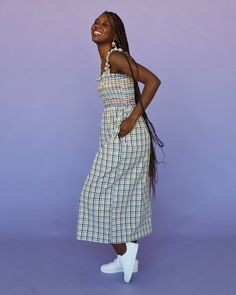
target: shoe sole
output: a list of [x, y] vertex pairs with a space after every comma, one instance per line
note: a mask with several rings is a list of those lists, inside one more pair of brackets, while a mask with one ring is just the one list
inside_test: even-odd
[[[100, 271], [104, 273], [115, 273], [124, 272], [122, 268], [118, 270], [114, 271], [110, 270], [112, 271], [107, 270], [109, 271], [105, 271], [101, 269], [103, 268], [100, 268]], [[137, 267], [134, 268], [133, 273], [139, 272], [138, 271], [138, 266], [139, 260], [137, 263]]]

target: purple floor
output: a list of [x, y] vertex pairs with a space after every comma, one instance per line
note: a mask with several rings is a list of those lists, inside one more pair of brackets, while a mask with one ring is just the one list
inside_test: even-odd
[[153, 235], [139, 240], [139, 248], [137, 257], [139, 261], [139, 271], [133, 275], [129, 283], [123, 282], [123, 273], [105, 274], [100, 272], [99, 265], [113, 260], [115, 254], [111, 245], [84, 241], [70, 240], [15, 240], [1, 241], [0, 259], [1, 263], [0, 284], [0, 294], [4, 295], [53, 294], [61, 295], [96, 294], [104, 294], [104, 292], [112, 294], [152, 294], [155, 290], [155, 294], [168, 295], [212, 295], [236, 295], [235, 277], [236, 265], [236, 241], [235, 237], [184, 236], [170, 237], [159, 237], [155, 239]]

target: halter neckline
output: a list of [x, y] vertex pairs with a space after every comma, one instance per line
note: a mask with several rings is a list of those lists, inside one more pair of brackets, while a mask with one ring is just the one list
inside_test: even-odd
[[104, 70], [101, 74], [102, 66], [100, 63], [100, 74], [99, 78], [103, 76], [104, 73], [108, 71], [110, 74], [110, 67], [109, 60], [109, 56], [112, 51], [120, 51], [118, 52], [124, 51], [127, 55], [128, 53], [121, 48], [120, 48], [114, 47], [116, 48], [112, 48], [107, 52], [105, 65]]

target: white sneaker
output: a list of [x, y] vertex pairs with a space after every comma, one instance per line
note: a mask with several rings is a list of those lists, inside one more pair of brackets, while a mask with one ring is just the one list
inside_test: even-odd
[[[123, 270], [122, 266], [119, 261], [117, 256], [112, 262], [111, 262], [104, 264], [100, 266], [100, 271], [104, 273], [112, 273], [123, 272]], [[135, 263], [133, 269], [133, 271], [134, 273], [138, 271], [138, 264], [139, 262], [137, 258], [135, 261]]]
[[126, 246], [127, 248], [126, 252], [122, 255], [117, 255], [119, 261], [124, 271], [124, 281], [128, 283], [130, 280], [133, 272], [132, 271], [134, 266], [137, 253], [139, 244], [134, 242], [126, 242]]

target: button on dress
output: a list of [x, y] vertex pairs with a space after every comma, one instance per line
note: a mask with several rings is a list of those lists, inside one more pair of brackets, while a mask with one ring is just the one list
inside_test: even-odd
[[132, 130], [126, 135], [119, 138], [120, 125], [123, 120], [128, 117], [136, 105], [133, 79], [126, 74], [116, 73], [110, 73], [109, 56], [113, 50], [124, 51], [120, 48], [112, 48], [107, 54], [106, 59], [106, 63], [104, 71], [97, 80], [97, 88], [99, 96], [103, 99], [104, 108], [101, 119], [98, 149], [94, 158], [92, 164], [81, 191], [77, 209], [77, 220], [76, 239], [104, 243], [122, 243], [137, 240], [152, 233], [152, 210], [149, 195], [149, 177], [150, 143], [150, 135], [144, 119], [140, 115]]

